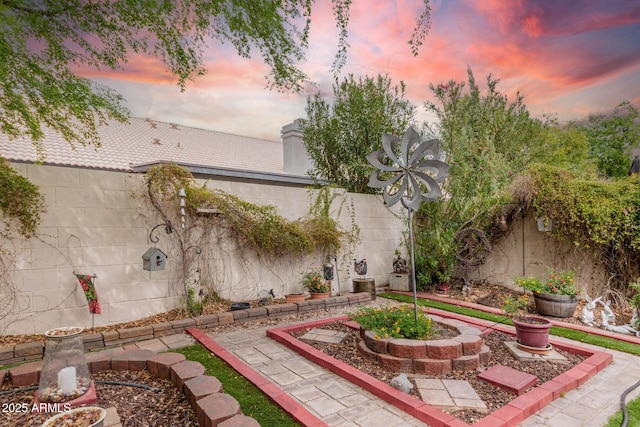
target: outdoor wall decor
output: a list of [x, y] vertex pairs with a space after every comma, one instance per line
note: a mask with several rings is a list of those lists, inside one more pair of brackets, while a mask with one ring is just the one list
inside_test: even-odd
[[159, 271], [165, 269], [166, 265], [167, 256], [161, 250], [157, 248], [151, 247], [144, 253], [142, 257], [143, 261], [143, 269], [149, 271]]

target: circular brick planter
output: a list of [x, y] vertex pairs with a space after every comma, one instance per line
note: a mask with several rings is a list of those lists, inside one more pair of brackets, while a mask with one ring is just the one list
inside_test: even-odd
[[471, 326], [464, 322], [456, 320], [443, 319], [435, 316], [431, 316], [435, 323], [445, 328], [458, 331], [459, 335], [453, 338], [438, 340], [416, 340], [392, 338], [385, 339], [377, 338], [374, 332], [361, 329], [358, 341], [358, 351], [361, 356], [377, 361], [380, 365], [387, 369], [398, 372], [410, 372], [431, 375], [445, 374], [454, 371], [461, 371], [466, 372], [478, 370], [480, 366], [487, 363], [490, 351], [483, 343], [481, 331], [477, 328]]

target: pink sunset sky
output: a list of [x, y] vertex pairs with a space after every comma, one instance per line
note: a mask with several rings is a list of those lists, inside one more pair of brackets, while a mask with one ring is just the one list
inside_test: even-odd
[[[609, 112], [623, 100], [640, 105], [640, 2], [631, 0], [432, 0], [432, 27], [417, 57], [412, 56], [408, 42], [423, 6], [421, 0], [354, 0], [351, 6], [348, 59], [341, 76], [351, 73], [358, 77], [388, 74], [394, 83], [405, 82], [407, 96], [420, 110], [417, 120], [433, 120], [424, 112], [423, 103], [432, 99], [429, 84], [439, 84], [450, 80], [465, 81], [467, 67], [471, 67], [478, 82], [483, 82], [488, 73], [501, 80], [498, 90], [512, 98], [519, 90], [532, 115], [553, 114], [561, 121], [585, 118], [588, 114]], [[306, 96], [319, 91], [331, 99], [333, 78], [330, 69], [337, 47], [337, 32], [329, 0], [318, 0], [313, 7], [311, 35], [306, 61], [299, 66], [318, 84], [301, 94], [281, 93], [265, 89], [267, 69], [257, 51], [252, 59], [240, 59], [228, 45], [221, 46], [212, 42], [206, 54], [207, 74], [190, 83], [182, 94], [173, 79], [153, 60], [137, 59], [122, 72], [93, 74], [88, 76], [121, 92], [134, 116], [277, 141], [283, 125], [305, 116]]]

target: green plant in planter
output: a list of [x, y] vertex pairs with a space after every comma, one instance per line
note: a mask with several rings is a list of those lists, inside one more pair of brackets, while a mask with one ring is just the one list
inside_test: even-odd
[[407, 306], [401, 306], [399, 307], [376, 308], [368, 307], [360, 307], [356, 313], [351, 313], [348, 315], [364, 329], [372, 331], [376, 333], [376, 338], [401, 338], [427, 340], [431, 334], [432, 328], [432, 319], [426, 315], [423, 311], [418, 311], [417, 322], [414, 316], [414, 309]]
[[301, 281], [301, 284], [312, 293], [324, 293], [329, 292], [329, 288], [324, 280], [323, 275], [319, 270], [313, 270], [303, 273], [303, 277]]
[[523, 318], [526, 317], [529, 311], [531, 304], [530, 298], [526, 294], [520, 296], [516, 298], [512, 297], [508, 297], [504, 299], [501, 308], [504, 314], [509, 317]]
[[548, 294], [563, 295], [574, 297], [580, 293], [580, 289], [575, 282], [575, 272], [571, 271], [563, 271], [559, 273], [552, 269], [550, 269], [546, 281], [541, 281], [531, 276], [527, 277], [518, 277], [514, 280], [517, 285], [529, 290], [535, 294], [544, 293]]

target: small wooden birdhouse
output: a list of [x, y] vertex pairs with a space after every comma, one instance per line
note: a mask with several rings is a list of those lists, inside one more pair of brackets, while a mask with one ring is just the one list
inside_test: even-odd
[[143, 261], [143, 269], [149, 271], [157, 271], [165, 269], [167, 256], [159, 249], [152, 247], [146, 251], [142, 257]]

